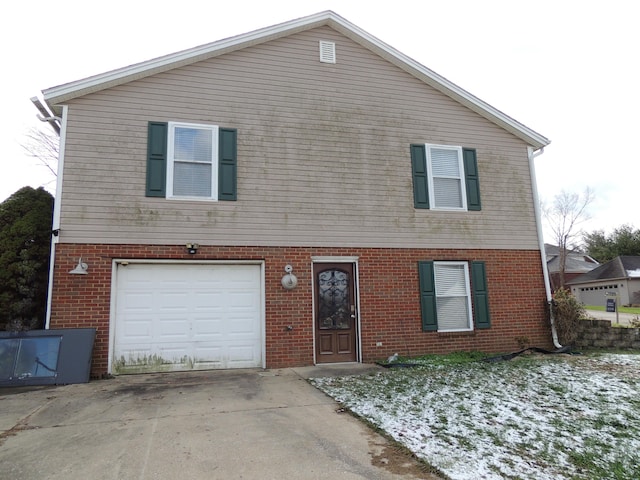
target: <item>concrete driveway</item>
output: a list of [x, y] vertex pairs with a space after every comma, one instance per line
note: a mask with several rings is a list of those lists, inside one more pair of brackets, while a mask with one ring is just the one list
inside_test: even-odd
[[306, 381], [307, 377], [364, 372], [375, 367], [366, 364], [277, 370], [235, 370], [124, 376], [82, 384], [51, 387], [0, 388], [0, 469], [3, 480], [78, 479], [328, 479], [437, 479], [416, 462], [348, 413], [339, 413], [337, 404]]

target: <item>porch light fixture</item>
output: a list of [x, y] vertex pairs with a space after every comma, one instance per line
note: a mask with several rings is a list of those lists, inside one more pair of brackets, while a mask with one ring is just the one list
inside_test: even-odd
[[87, 275], [88, 273], [88, 267], [87, 263], [82, 262], [82, 257], [80, 257], [78, 263], [74, 269], [70, 271], [69, 270], [69, 274], [78, 275]]
[[186, 246], [187, 252], [190, 254], [196, 254], [198, 249], [199, 249], [199, 245], [196, 243], [187, 243]]
[[296, 276], [292, 273], [293, 267], [290, 265], [286, 265], [284, 269], [286, 273], [282, 278], [281, 282], [283, 287], [287, 290], [293, 290], [297, 285], [298, 281]]

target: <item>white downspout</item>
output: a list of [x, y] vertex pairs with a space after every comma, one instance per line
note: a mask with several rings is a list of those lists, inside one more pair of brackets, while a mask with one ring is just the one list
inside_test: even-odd
[[534, 159], [544, 152], [544, 148], [534, 151], [533, 147], [528, 147], [528, 153], [531, 179], [532, 183], [532, 188], [537, 231], [545, 288], [550, 317], [552, 336], [554, 346], [558, 349], [564, 348], [559, 342], [555, 322], [554, 314], [552, 306], [552, 297], [547, 264], [541, 218], [540, 203], [538, 194], [535, 170]]
[[67, 116], [67, 106], [63, 106], [59, 146], [58, 168], [56, 186], [56, 194], [54, 200], [54, 207], [52, 223], [52, 231], [50, 259], [46, 314], [45, 329], [49, 329], [50, 325], [53, 283], [53, 278], [55, 259], [55, 252], [56, 246], [59, 241], [60, 229], [60, 215], [62, 188], [63, 173]]

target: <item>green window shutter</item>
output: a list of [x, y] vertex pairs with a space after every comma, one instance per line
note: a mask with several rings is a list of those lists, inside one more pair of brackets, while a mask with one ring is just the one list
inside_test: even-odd
[[165, 122], [149, 122], [148, 127], [147, 171], [146, 174], [146, 196], [151, 197], [166, 197], [167, 145], [168, 124]]
[[428, 179], [426, 160], [426, 145], [410, 145], [413, 181], [414, 207], [416, 208], [429, 209]]
[[237, 200], [237, 129], [219, 128], [219, 145], [218, 200], [224, 200], [233, 201]]
[[485, 329], [490, 328], [490, 320], [489, 307], [485, 266], [485, 262], [479, 261], [471, 262], [472, 277], [473, 297], [475, 317], [475, 324], [477, 329]]
[[430, 261], [424, 261], [418, 263], [419, 273], [422, 325], [423, 331], [437, 331], [438, 328], [437, 317], [435, 284], [434, 273], [434, 262]]
[[476, 150], [474, 149], [463, 148], [463, 159], [466, 181], [467, 206], [468, 210], [472, 210], [477, 211], [481, 210], [479, 180], [477, 164]]

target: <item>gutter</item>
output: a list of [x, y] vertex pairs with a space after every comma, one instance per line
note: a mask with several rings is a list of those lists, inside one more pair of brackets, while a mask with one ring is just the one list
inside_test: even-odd
[[54, 130], [60, 137], [61, 131], [62, 118], [58, 116], [52, 115], [49, 112], [41, 102], [37, 96], [33, 96], [30, 100], [38, 110], [41, 113], [37, 115], [38, 119], [43, 122], [47, 122]]
[[554, 346], [558, 349], [564, 348], [559, 342], [555, 322], [553, 307], [553, 302], [546, 259], [546, 255], [542, 228], [540, 203], [538, 194], [536, 176], [535, 172], [534, 159], [544, 152], [544, 147], [535, 151], [533, 147], [527, 147], [532, 185], [534, 208], [539, 246], [543, 273], [545, 288], [547, 305], [549, 309], [550, 320], [552, 335]]

